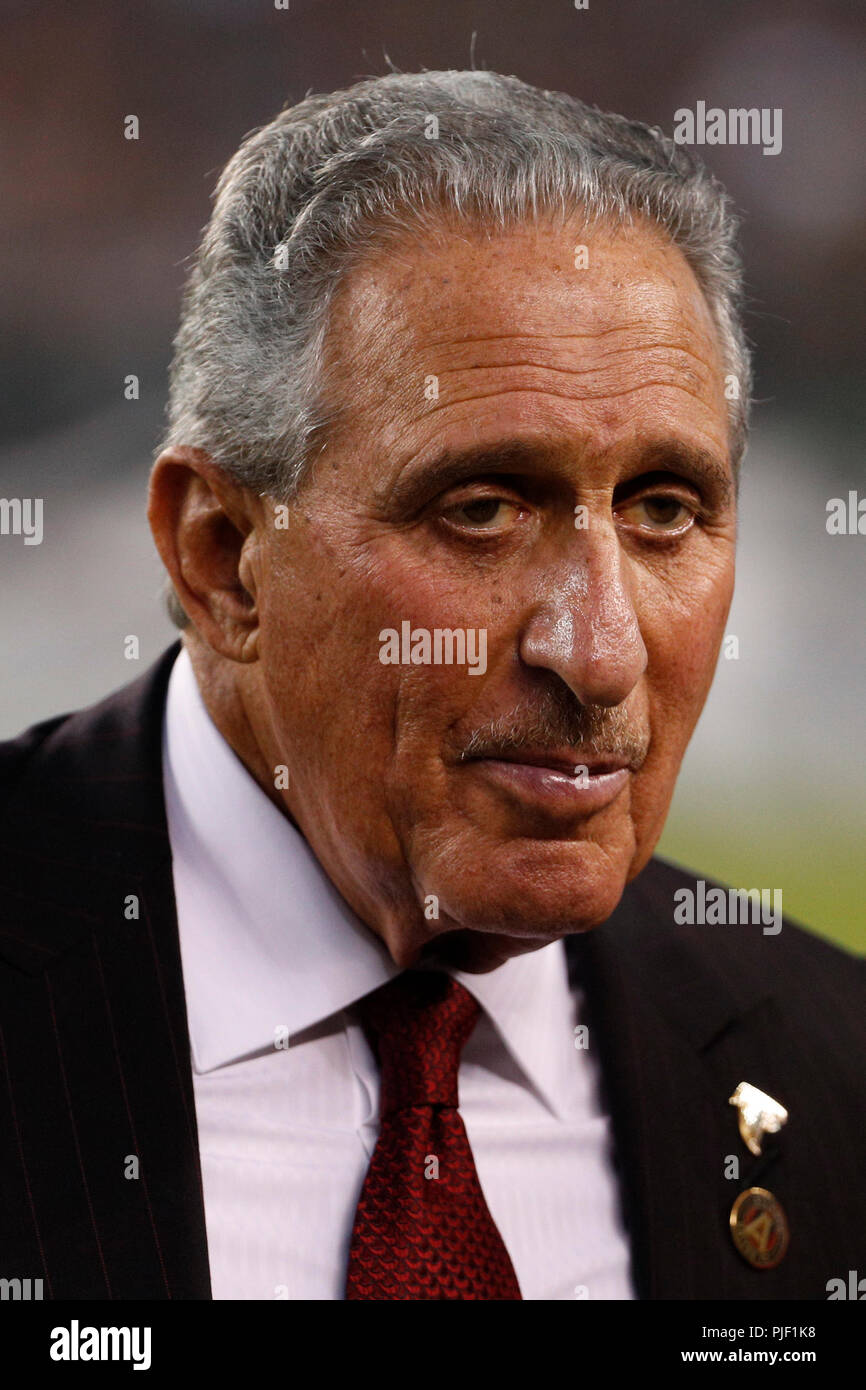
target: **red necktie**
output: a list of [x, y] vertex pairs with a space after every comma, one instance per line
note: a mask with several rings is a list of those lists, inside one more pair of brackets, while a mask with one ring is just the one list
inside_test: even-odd
[[352, 1300], [518, 1300], [522, 1298], [511, 1260], [484, 1199], [466, 1131], [457, 1109], [459, 1057], [479, 1014], [479, 1004], [456, 980], [441, 972], [406, 971], [358, 1003], [358, 1011], [379, 1057], [381, 1072], [380, 1132], [358, 1203], [350, 1246], [346, 1298]]

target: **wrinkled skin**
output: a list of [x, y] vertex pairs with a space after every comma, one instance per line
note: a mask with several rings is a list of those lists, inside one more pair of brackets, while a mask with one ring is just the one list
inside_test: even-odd
[[[710, 687], [734, 586], [735, 500], [720, 348], [706, 303], [680, 252], [650, 227], [584, 232], [578, 220], [489, 235], [465, 230], [401, 244], [357, 267], [338, 298], [329, 337], [329, 389], [341, 412], [280, 529], [274, 525], [274, 501], [249, 494], [196, 449], [163, 453], [153, 472], [150, 513], [157, 544], [193, 625], [185, 638], [212, 718], [260, 784], [299, 827], [335, 885], [402, 967], [430, 954], [475, 972], [605, 920], [650, 856], [662, 829], [682, 757]], [[385, 665], [379, 660], [380, 632], [409, 620], [414, 628], [487, 629], [486, 671], [472, 676], [466, 665]], [[625, 764], [616, 793], [601, 805], [515, 790], [503, 763], [520, 743], [538, 765], [554, 747], [595, 776]], [[460, 758], [486, 732], [499, 761]], [[274, 769], [290, 769], [289, 791], [274, 791]], [[589, 247], [589, 268], [575, 269], [574, 247]], [[438, 399], [424, 397], [430, 375], [438, 377]]]

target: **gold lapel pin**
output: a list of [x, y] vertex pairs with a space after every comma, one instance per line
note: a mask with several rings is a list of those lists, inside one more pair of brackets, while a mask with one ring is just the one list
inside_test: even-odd
[[788, 1120], [788, 1111], [770, 1096], [749, 1083], [740, 1082], [728, 1103], [737, 1106], [739, 1114], [739, 1130], [741, 1137], [751, 1153], [756, 1156], [761, 1155], [763, 1138], [767, 1134], [777, 1133]]
[[767, 1270], [775, 1269], [785, 1256], [789, 1242], [789, 1229], [784, 1210], [775, 1195], [762, 1187], [752, 1187], [738, 1195], [733, 1204], [729, 1218], [731, 1236], [736, 1249], [753, 1268]]

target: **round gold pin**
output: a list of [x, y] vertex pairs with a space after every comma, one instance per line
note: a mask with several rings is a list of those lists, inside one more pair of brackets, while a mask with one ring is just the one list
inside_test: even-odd
[[737, 1250], [752, 1267], [763, 1270], [776, 1268], [785, 1256], [789, 1242], [789, 1228], [783, 1208], [775, 1196], [764, 1188], [752, 1187], [739, 1194], [733, 1204], [729, 1217], [732, 1240]]

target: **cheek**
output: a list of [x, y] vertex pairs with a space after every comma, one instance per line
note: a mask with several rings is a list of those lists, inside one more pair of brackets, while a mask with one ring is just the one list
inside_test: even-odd
[[337, 545], [326, 543], [317, 532], [308, 532], [274, 544], [267, 565], [260, 608], [262, 658], [269, 672], [284, 671], [298, 690], [332, 686], [336, 694], [346, 689], [340, 683], [349, 678], [363, 681], [376, 652], [377, 609], [374, 586], [365, 585], [365, 576], [353, 569], [350, 550], [344, 557]]
[[714, 566], [696, 574], [665, 602], [653, 604], [642, 629], [648, 652], [647, 680], [654, 717], [653, 739], [681, 755], [696, 723], [712, 683], [733, 591], [733, 559], [725, 554]]
[[710, 689], [732, 593], [733, 569], [723, 566], [714, 576], [714, 582], [696, 583], [688, 588], [688, 598], [672, 602], [669, 595], [653, 606], [651, 616], [643, 618], [641, 627], [649, 658], [645, 680], [651, 732], [651, 751], [635, 782], [631, 802], [631, 813], [638, 849], [628, 874], [631, 880], [649, 859], [661, 832], [674, 790], [682, 759]]
[[441, 742], [442, 731], [476, 698], [484, 676], [469, 676], [467, 665], [396, 664], [379, 659], [390, 645], [379, 635], [388, 630], [396, 633], [398, 655], [403, 656], [403, 623], [413, 630], [488, 628], [489, 601], [482, 586], [460, 584], [455, 577], [432, 572], [418, 555], [402, 553], [397, 545], [376, 547], [322, 542], [318, 537], [303, 549], [278, 548], [267, 569], [261, 604], [260, 657], [281, 737], [298, 746], [309, 739], [308, 760], [333, 765], [350, 758], [360, 780], [381, 782], [384, 766], [404, 744], [425, 755]]

